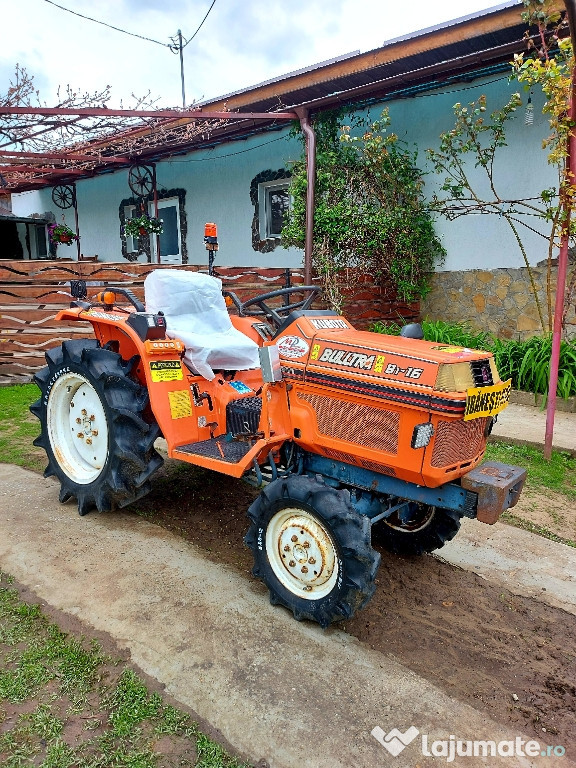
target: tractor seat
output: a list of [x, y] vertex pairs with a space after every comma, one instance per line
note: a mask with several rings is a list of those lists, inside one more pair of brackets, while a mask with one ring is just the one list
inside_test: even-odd
[[257, 344], [235, 328], [231, 322], [222, 293], [221, 280], [202, 273], [171, 269], [158, 269], [149, 274], [144, 281], [146, 311], [153, 313], [163, 312], [166, 319], [167, 337], [180, 339], [186, 347], [184, 361], [204, 378], [211, 380], [215, 377], [214, 370], [246, 370], [260, 367]]

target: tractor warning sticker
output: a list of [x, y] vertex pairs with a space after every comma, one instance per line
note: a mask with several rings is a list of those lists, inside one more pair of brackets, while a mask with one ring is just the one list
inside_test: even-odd
[[186, 390], [169, 392], [168, 394], [171, 416], [172, 419], [177, 419], [187, 417], [192, 415], [192, 411], [189, 392]]
[[468, 389], [467, 392], [464, 420], [468, 420], [495, 415], [502, 411], [508, 404], [510, 398], [511, 388], [511, 380], [487, 387], [475, 388]]
[[288, 335], [280, 338], [276, 344], [280, 355], [285, 358], [294, 359], [300, 358], [307, 354], [309, 350], [309, 346], [307, 342], [299, 336], [292, 335]]
[[151, 361], [150, 363], [151, 377], [153, 382], [162, 382], [178, 380], [183, 380], [183, 375], [180, 360], [163, 360], [161, 361]]
[[433, 349], [444, 352], [448, 354], [454, 355], [458, 357], [463, 357], [474, 353], [475, 350], [470, 349], [456, 346], [451, 346], [442, 345], [433, 347]]

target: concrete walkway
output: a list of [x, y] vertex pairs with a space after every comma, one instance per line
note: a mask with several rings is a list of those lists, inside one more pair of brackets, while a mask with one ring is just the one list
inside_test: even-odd
[[[512, 403], [499, 415], [490, 439], [512, 443], [530, 445], [540, 448], [544, 445], [546, 421], [546, 411], [534, 406], [516, 404]], [[553, 443], [554, 449], [569, 452], [576, 457], [576, 413], [567, 413], [558, 411], [555, 415]]]
[[[144, 520], [121, 513], [78, 516], [74, 504], [59, 505], [56, 483], [10, 465], [0, 465], [0, 566], [54, 607], [74, 615], [89, 627], [108, 632], [130, 651], [134, 662], [166, 686], [166, 690], [220, 730], [229, 741], [254, 761], [264, 757], [272, 768], [372, 768], [390, 765], [399, 768], [445, 764], [446, 757], [422, 757], [420, 736], [395, 758], [370, 734], [374, 728], [405, 731], [413, 726], [432, 740], [456, 738], [499, 741], [530, 737], [508, 730], [462, 702], [450, 699], [445, 693], [399, 664], [394, 658], [374, 651], [344, 633], [294, 621], [284, 610], [269, 606], [264, 587], [246, 580], [230, 568], [210, 561], [195, 546]], [[522, 757], [466, 757], [466, 768], [513, 766], [517, 768], [547, 764], [545, 760]], [[564, 768], [576, 768], [574, 763], [563, 757]]]

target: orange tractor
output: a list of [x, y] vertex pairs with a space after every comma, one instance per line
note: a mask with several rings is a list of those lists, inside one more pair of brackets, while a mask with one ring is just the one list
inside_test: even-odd
[[[422, 341], [419, 325], [406, 326], [400, 338], [357, 330], [343, 317], [329, 310], [310, 309], [317, 287], [291, 287], [242, 302], [231, 292], [222, 294], [220, 281], [210, 275], [160, 268], [145, 278], [145, 307], [129, 290], [113, 287], [89, 302], [84, 293], [56, 319], [92, 323], [96, 339], [70, 340], [46, 353], [47, 365], [35, 378], [42, 395], [30, 409], [41, 421], [41, 434], [34, 443], [45, 448], [49, 460], [45, 476], [55, 475], [61, 483], [60, 502], [76, 497], [81, 516], [94, 507], [103, 512], [130, 504], [150, 491], [150, 478], [163, 462], [154, 445], [159, 435], [165, 438], [169, 457], [239, 478], [251, 476], [263, 490], [247, 512], [251, 522], [245, 541], [254, 553], [254, 574], [269, 586], [271, 602], [288, 607], [297, 619], [311, 619], [324, 626], [351, 616], [372, 597], [380, 556], [371, 546], [371, 526], [378, 525], [381, 540], [392, 553], [419, 554], [437, 549], [456, 535], [463, 515], [491, 524], [519, 498], [526, 471], [493, 462], [481, 463], [493, 421], [509, 400], [510, 382], [501, 382], [491, 354]], [[229, 314], [226, 304], [235, 306], [236, 314]]]

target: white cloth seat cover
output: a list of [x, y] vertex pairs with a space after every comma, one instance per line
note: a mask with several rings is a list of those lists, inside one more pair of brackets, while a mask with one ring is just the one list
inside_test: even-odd
[[258, 344], [233, 327], [222, 294], [222, 281], [206, 274], [181, 270], [161, 269], [154, 271], [147, 276], [144, 283], [146, 310], [151, 313], [165, 312], [168, 337], [180, 339], [186, 346], [185, 361], [202, 376], [209, 380], [215, 378], [214, 369], [245, 370], [259, 367]]

